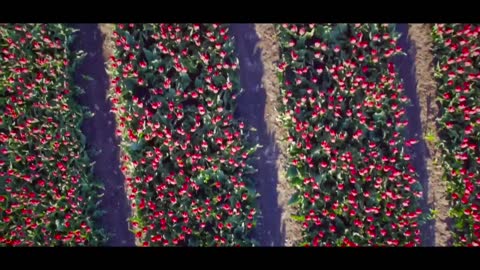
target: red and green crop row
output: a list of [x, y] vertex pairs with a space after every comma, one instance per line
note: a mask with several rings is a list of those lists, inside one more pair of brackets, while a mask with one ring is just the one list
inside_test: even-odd
[[393, 57], [402, 53], [397, 44], [399, 35], [391, 24], [283, 24], [277, 26], [283, 61], [278, 65], [282, 91], [280, 111], [281, 120], [288, 129], [290, 164], [287, 177], [297, 191], [290, 202], [299, 206], [299, 214], [293, 218], [303, 223], [304, 245], [319, 246], [415, 246], [420, 244], [419, 222], [421, 214], [418, 202], [422, 196], [421, 186], [419, 182], [406, 147], [415, 144], [416, 140], [405, 140], [404, 130], [408, 123], [405, 117], [405, 109], [409, 102], [393, 63]]
[[71, 82], [73, 68], [78, 56], [68, 49], [74, 30], [59, 24], [1, 24], [0, 29], [0, 246], [12, 246], [94, 245], [99, 244], [102, 238], [102, 233], [94, 228], [93, 219], [96, 214], [96, 205], [98, 201], [98, 184], [92, 180], [89, 160], [84, 149], [84, 139], [79, 127], [84, 115], [82, 108], [73, 100], [77, 90]]
[[436, 24], [433, 29], [434, 53], [436, 60], [435, 76], [438, 86], [437, 99], [440, 105], [440, 116], [438, 120], [438, 129], [440, 140], [439, 144], [443, 155], [442, 164], [445, 169], [444, 177], [447, 182], [448, 198], [451, 204], [450, 215], [454, 221], [453, 229], [455, 245], [464, 246], [478, 246], [480, 242], [480, 154], [479, 150], [480, 134], [480, 73], [478, 68], [480, 64], [480, 25], [464, 24]]
[[234, 119], [235, 100], [239, 89], [237, 71], [239, 67], [234, 51], [233, 42], [225, 25], [217, 24], [117, 24], [113, 33], [114, 51], [108, 62], [111, 79], [111, 99], [118, 124], [117, 135], [122, 137], [121, 145], [124, 152], [122, 170], [127, 175], [126, 182], [133, 214], [130, 223], [138, 243], [144, 246], [215, 246], [252, 245], [251, 232], [256, 223], [255, 196], [254, 185], [247, 175], [254, 171], [247, 161], [257, 146], [249, 146], [245, 139], [247, 130], [245, 124]]

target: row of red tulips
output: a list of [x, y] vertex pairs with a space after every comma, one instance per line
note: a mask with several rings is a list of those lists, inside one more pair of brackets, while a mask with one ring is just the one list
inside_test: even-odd
[[12, 246], [95, 245], [101, 243], [103, 236], [100, 230], [95, 229], [94, 219], [97, 215], [97, 207], [99, 185], [93, 181], [90, 171], [90, 163], [84, 148], [85, 143], [79, 127], [84, 115], [82, 108], [73, 99], [78, 90], [71, 82], [72, 74], [78, 56], [67, 49], [73, 35], [73, 29], [57, 24], [1, 24], [0, 29], [0, 246]]
[[108, 62], [111, 79], [111, 89], [110, 98], [118, 124], [117, 135], [122, 137], [121, 147], [124, 153], [122, 170], [126, 176], [126, 183], [133, 214], [130, 224], [139, 245], [148, 246], [217, 246], [252, 245], [251, 232], [256, 223], [255, 193], [253, 183], [247, 176], [255, 170], [247, 163], [256, 146], [248, 146], [245, 137], [247, 131], [245, 124], [233, 118], [235, 103], [239, 88], [237, 72], [239, 64], [233, 53], [233, 43], [226, 26], [219, 24], [117, 24], [113, 33], [115, 49]]
[[409, 102], [392, 60], [393, 57], [402, 53], [397, 44], [399, 35], [394, 29], [394, 25], [384, 24], [280, 24], [278, 30], [283, 60], [278, 66], [280, 80], [283, 86], [279, 109], [282, 115], [281, 120], [288, 129], [290, 164], [288, 179], [297, 192], [290, 202], [299, 206], [298, 216], [292, 217], [303, 224], [305, 245], [318, 246], [362, 246], [367, 245], [390, 246], [415, 246], [420, 244], [419, 222], [422, 214], [418, 203], [422, 196], [421, 186], [410, 160], [411, 156], [407, 148], [417, 141], [404, 139], [404, 130], [408, 123], [405, 117], [405, 109]]
[[450, 215], [454, 221], [453, 229], [455, 245], [464, 246], [480, 246], [480, 152], [479, 148], [480, 136], [480, 73], [478, 68], [480, 64], [480, 25], [464, 24], [436, 24], [433, 29], [434, 51], [436, 62], [435, 76], [438, 84], [437, 99], [440, 105], [440, 117], [438, 121], [438, 126], [440, 141], [439, 145], [443, 154], [442, 165], [445, 169], [444, 177], [447, 182], [447, 191], [451, 206]]

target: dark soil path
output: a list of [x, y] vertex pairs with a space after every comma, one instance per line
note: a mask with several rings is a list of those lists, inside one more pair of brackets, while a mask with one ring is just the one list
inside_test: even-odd
[[442, 156], [440, 149], [436, 146], [438, 139], [436, 121], [439, 111], [439, 109], [435, 101], [437, 88], [436, 83], [433, 78], [433, 62], [431, 29], [431, 25], [427, 24], [409, 24], [408, 33], [412, 42], [411, 54], [415, 61], [415, 73], [416, 83], [419, 100], [421, 107], [421, 119], [423, 130], [423, 136], [428, 135], [435, 139], [426, 141], [427, 156], [426, 156], [429, 179], [429, 187], [428, 201], [432, 209], [437, 211], [436, 218], [434, 223], [435, 233], [435, 246], [447, 246], [451, 245], [451, 232], [449, 228], [449, 224], [450, 220], [448, 216], [449, 206], [446, 196], [446, 184], [442, 177], [444, 170], [440, 164]]
[[[401, 35], [398, 44], [408, 56], [398, 56], [394, 61], [404, 84], [405, 93], [411, 101], [411, 106], [407, 108], [407, 115], [409, 123], [408, 128], [408, 138], [416, 138], [419, 142], [412, 147], [413, 152], [412, 159], [412, 163], [416, 170], [420, 181], [423, 187], [423, 199], [421, 202], [421, 206], [424, 213], [430, 214], [430, 207], [428, 201], [429, 187], [430, 189], [426, 160], [428, 155], [422, 127], [419, 98], [417, 94], [415, 75], [415, 55], [411, 53], [412, 49], [411, 41], [408, 36], [408, 24], [397, 24], [397, 30]], [[429, 220], [421, 227], [422, 243], [423, 246], [433, 246], [435, 242], [434, 237], [434, 220]]]
[[288, 152], [286, 139], [288, 136], [288, 132], [282, 124], [278, 120], [279, 114], [276, 108], [279, 104], [281, 96], [280, 89], [280, 83], [276, 74], [278, 70], [277, 68], [280, 58], [280, 53], [279, 42], [277, 38], [274, 24], [255, 24], [255, 29], [259, 38], [258, 47], [261, 52], [261, 57], [263, 64], [263, 80], [262, 78], [263, 87], [266, 91], [265, 120], [267, 124], [267, 129], [270, 134], [274, 134], [275, 141], [280, 150], [276, 163], [278, 179], [277, 189], [279, 206], [282, 210], [281, 221], [281, 229], [284, 234], [284, 246], [298, 246], [302, 240], [302, 232], [301, 223], [295, 221], [290, 217], [299, 213], [294, 206], [287, 204], [295, 191], [289, 183], [286, 177], [286, 172], [288, 165], [288, 160], [287, 156]]
[[243, 119], [248, 126], [253, 127], [257, 130], [253, 135], [257, 143], [261, 144], [264, 147], [257, 150], [256, 156], [260, 158], [253, 165], [259, 170], [253, 177], [257, 184], [257, 192], [261, 194], [258, 200], [261, 213], [261, 217], [257, 226], [256, 237], [262, 246], [279, 246], [284, 244], [284, 232], [281, 231], [281, 210], [278, 205], [277, 196], [277, 190], [278, 175], [276, 166], [276, 162], [279, 155], [279, 151], [273, 135], [267, 132], [267, 125], [265, 119], [266, 92], [262, 85], [263, 67], [260, 51], [255, 49], [259, 40], [253, 24], [232, 24], [230, 27], [231, 34], [234, 36], [237, 54], [240, 62], [240, 75], [241, 87], [246, 91], [237, 99], [238, 105], [235, 114], [238, 118]]
[[75, 76], [76, 83], [86, 91], [78, 99], [80, 104], [87, 107], [95, 113], [94, 117], [84, 120], [82, 130], [87, 139], [87, 150], [100, 153], [89, 157], [95, 162], [94, 169], [94, 177], [102, 181], [105, 188], [100, 207], [107, 213], [101, 218], [101, 224], [109, 236], [109, 240], [106, 244], [110, 246], [134, 246], [134, 236], [128, 229], [127, 222], [129, 211], [124, 186], [124, 177], [119, 168], [119, 150], [118, 143], [115, 138], [115, 121], [114, 116], [110, 111], [111, 105], [106, 96], [109, 83], [104, 64], [104, 59], [102, 53], [103, 39], [97, 24], [79, 24], [73, 26], [79, 30], [74, 46], [74, 50], [84, 50], [88, 54], [78, 69]]

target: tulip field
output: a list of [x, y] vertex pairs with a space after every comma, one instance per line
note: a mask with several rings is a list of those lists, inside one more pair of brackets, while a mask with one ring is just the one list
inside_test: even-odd
[[[428, 42], [412, 42], [411, 48], [398, 41], [403, 34], [395, 24], [268, 24], [255, 28], [235, 28], [230, 24], [121, 23], [99, 25], [98, 32], [102, 39], [91, 52], [78, 49], [80, 30], [69, 24], [29, 24], [0, 24], [0, 246], [109, 246], [113, 238], [132, 246], [149, 247], [176, 246], [227, 247], [272, 245], [316, 247], [404, 246], [413, 247], [426, 245], [425, 237], [442, 226], [427, 227], [428, 222], [443, 224], [449, 236], [445, 243], [434, 239], [432, 246], [476, 246], [480, 245], [480, 71], [480, 24], [428, 24], [422, 33], [408, 37], [414, 41], [419, 36]], [[84, 119], [96, 119], [96, 130], [108, 125], [101, 110], [108, 112], [115, 127], [109, 136], [116, 138], [115, 149], [92, 149], [93, 131], [84, 127]], [[118, 160], [124, 188], [112, 191], [111, 178], [116, 173], [97, 175], [94, 169], [100, 155]], [[124, 239], [100, 219], [106, 211], [110, 217], [129, 216], [119, 226], [128, 227], [133, 240]], [[425, 100], [427, 94], [438, 114], [429, 118], [411, 113], [416, 100]], [[98, 69], [109, 82], [102, 83], [81, 73], [78, 68], [87, 56]], [[83, 104], [95, 95], [102, 93], [109, 107], [92, 111]], [[415, 69], [415, 65], [433, 81], [432, 86], [425, 88], [418, 74], [402, 72]], [[260, 173], [270, 161], [275, 163], [274, 179], [261, 179]], [[263, 102], [262, 95], [267, 96], [263, 111], [239, 112], [239, 108]], [[278, 207], [283, 214], [277, 222], [265, 222]], [[420, 153], [417, 146], [427, 144], [429, 152], [439, 150], [433, 157]], [[255, 82], [245, 70], [253, 70], [264, 82]], [[427, 160], [440, 165], [437, 173], [425, 165]], [[413, 132], [413, 118], [422, 120], [423, 126]], [[405, 68], [400, 60], [408, 57], [416, 61]], [[449, 203], [443, 208], [437, 206], [438, 195]], [[121, 200], [128, 201], [128, 209], [117, 208]], [[270, 138], [259, 143], [258, 136], [268, 133]], [[447, 187], [440, 191], [434, 181], [440, 181]], [[102, 203], [102, 194], [110, 194], [107, 204]], [[266, 124], [260, 126], [254, 117], [263, 119]], [[420, 103], [420, 111], [431, 110]], [[279, 148], [279, 157], [270, 150]]]

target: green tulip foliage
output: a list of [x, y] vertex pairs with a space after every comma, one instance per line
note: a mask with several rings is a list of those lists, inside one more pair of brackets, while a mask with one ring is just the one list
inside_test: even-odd
[[290, 202], [298, 206], [298, 214], [292, 217], [303, 225], [304, 246], [415, 246], [420, 244], [420, 232], [419, 227], [421, 212], [419, 201], [422, 197], [421, 187], [405, 146], [410, 146], [417, 141], [405, 139], [404, 130], [408, 123], [405, 117], [405, 109], [409, 102], [404, 93], [404, 88], [393, 63], [393, 57], [402, 53], [397, 44], [399, 35], [394, 29], [394, 25], [384, 24], [282, 24], [277, 26], [282, 58], [278, 66], [278, 75], [282, 86], [279, 110], [281, 114], [281, 121], [288, 129], [290, 165], [287, 174], [289, 181], [297, 191]]
[[480, 62], [480, 24], [437, 24], [433, 26], [434, 56], [436, 61], [435, 76], [438, 87], [436, 100], [440, 106], [440, 114], [438, 121], [439, 146], [442, 152], [442, 167], [445, 168], [444, 178], [447, 183], [447, 191], [450, 204], [450, 216], [454, 221], [453, 229], [454, 233], [454, 244], [460, 246], [480, 246], [480, 154], [479, 148], [480, 136], [480, 74], [479, 70]]
[[104, 239], [103, 232], [95, 228], [94, 219], [101, 214], [97, 209], [101, 185], [92, 179], [91, 165], [85, 150], [85, 138], [79, 129], [85, 112], [74, 100], [74, 96], [82, 91], [72, 84], [73, 73], [81, 55], [70, 51], [68, 47], [73, 39], [74, 30], [61, 24], [0, 24], [0, 31], [0, 246], [72, 246], [99, 245]]
[[237, 72], [239, 65], [234, 53], [234, 45], [227, 26], [219, 24], [117, 24], [113, 33], [114, 51], [108, 62], [111, 85], [110, 99], [118, 122], [117, 135], [122, 138], [122, 170], [126, 177], [128, 195], [133, 212], [130, 224], [139, 245], [148, 246], [250, 246], [255, 244], [250, 234], [256, 223], [255, 193], [253, 181], [247, 176], [255, 171], [249, 163], [250, 157], [258, 146], [252, 146], [246, 141], [247, 131], [244, 123], [234, 119], [235, 100], [240, 91]]

